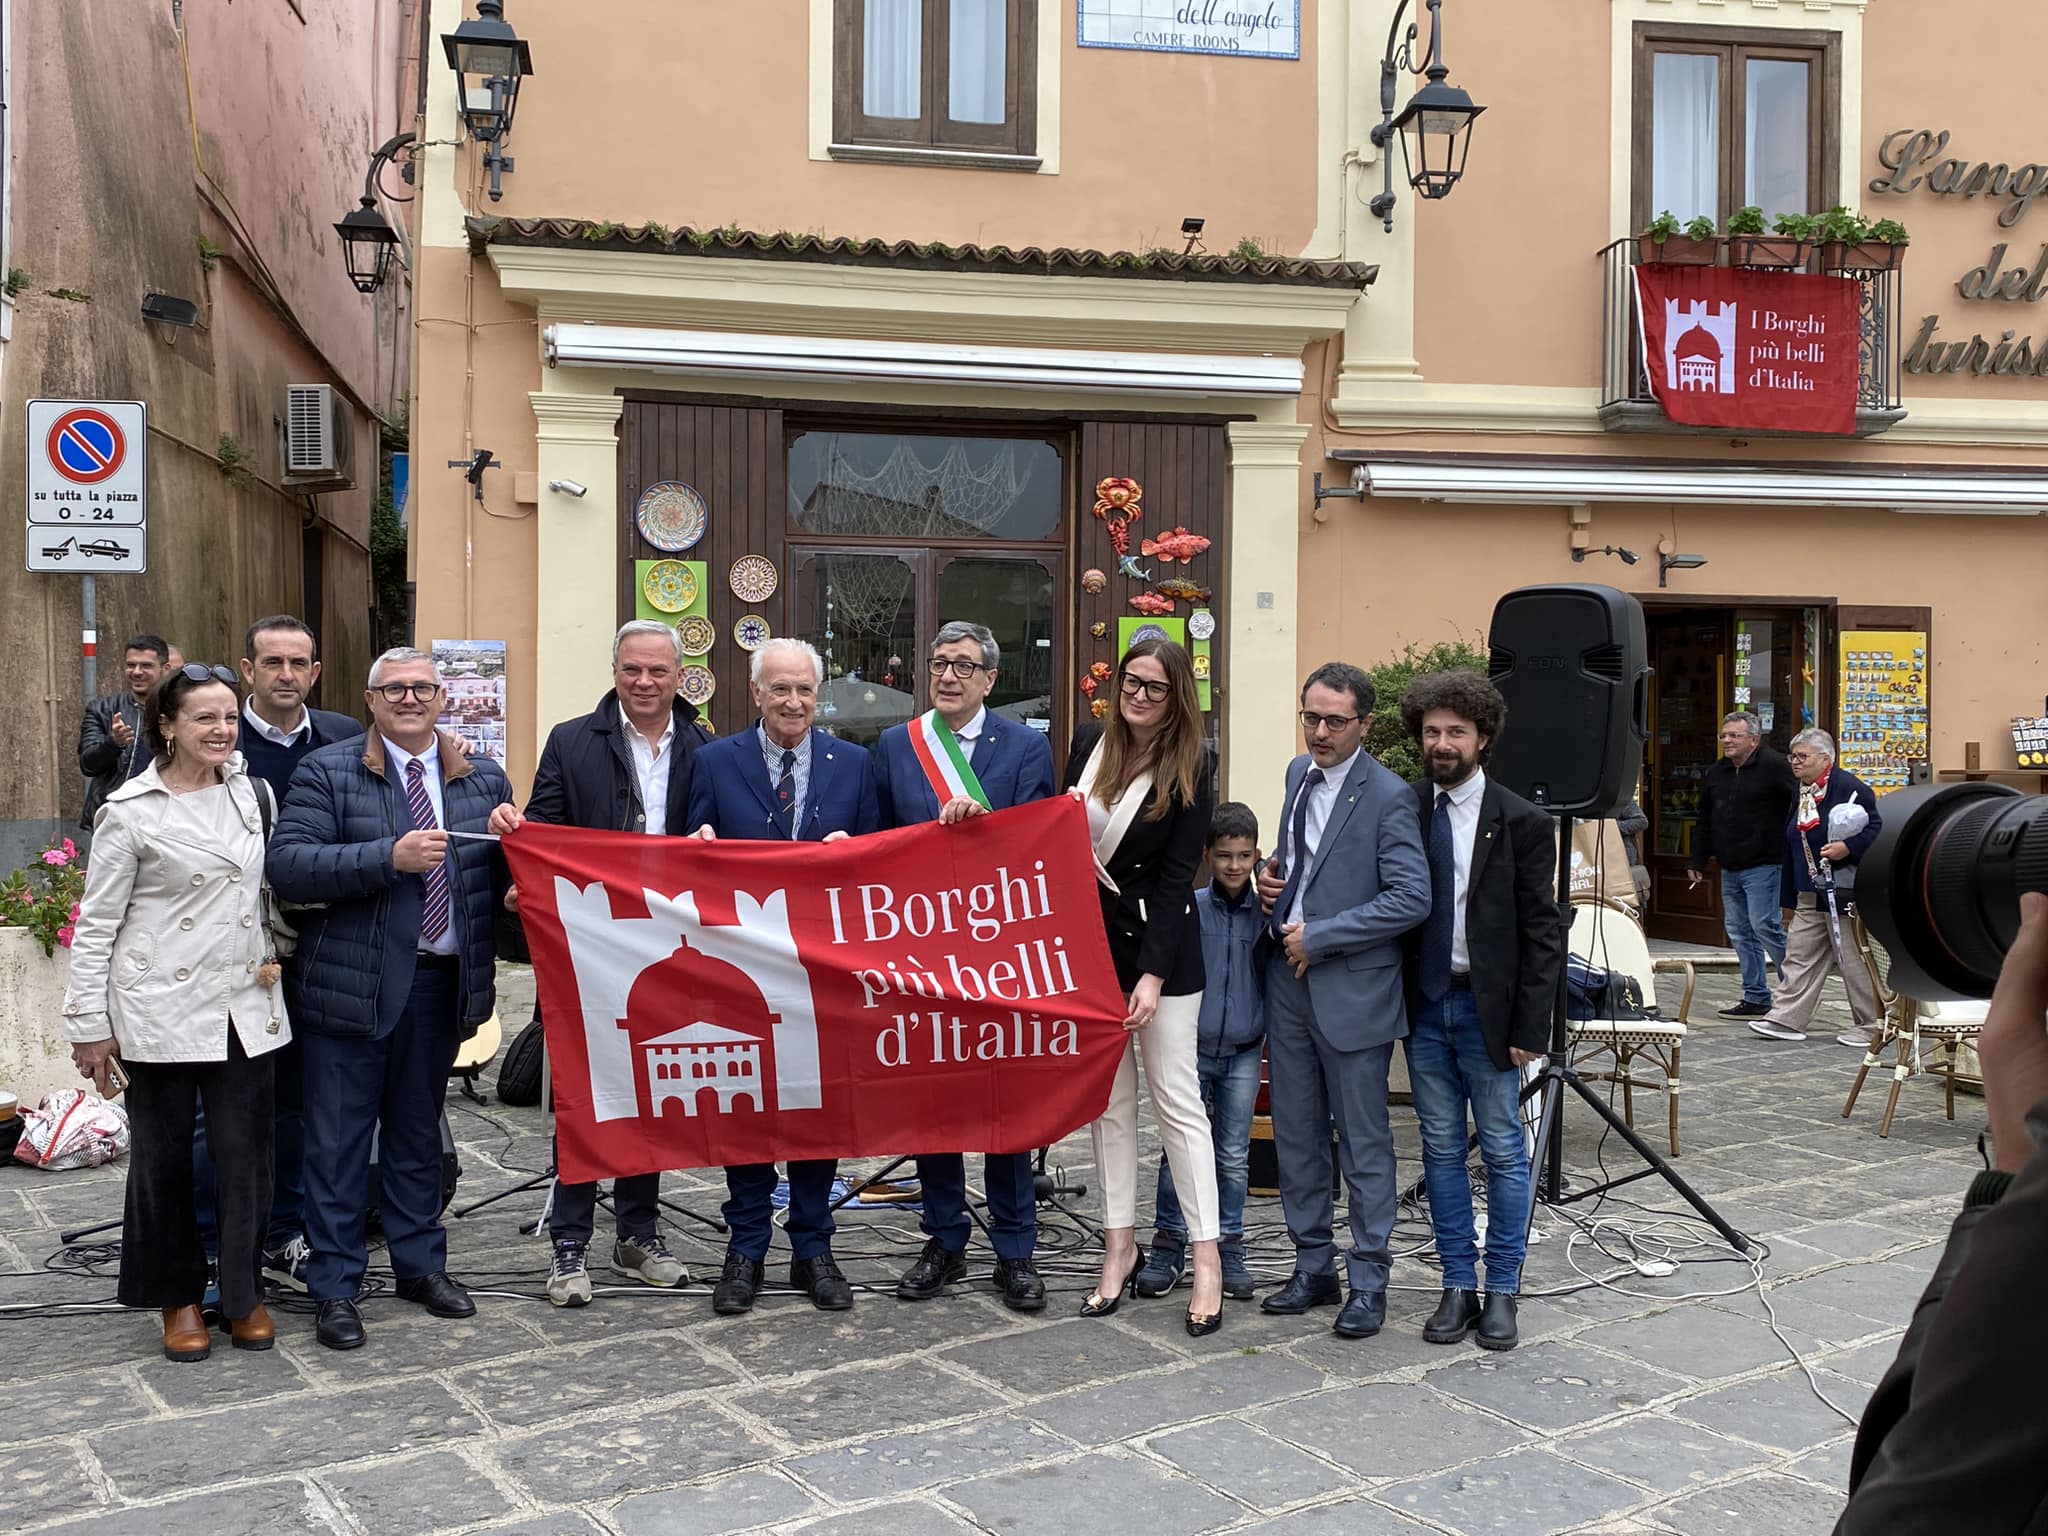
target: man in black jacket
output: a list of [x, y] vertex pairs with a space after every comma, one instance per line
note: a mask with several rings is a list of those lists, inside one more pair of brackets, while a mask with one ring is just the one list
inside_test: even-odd
[[1739, 710], [1724, 717], [1718, 738], [1724, 755], [1708, 768], [1702, 780], [1687, 882], [1695, 887], [1703, 881], [1710, 856], [1719, 862], [1725, 929], [1740, 961], [1744, 997], [1719, 1011], [1724, 1018], [1759, 1019], [1769, 1015], [1773, 1001], [1766, 961], [1776, 966], [1782, 980], [1787, 941], [1780, 914], [1778, 873], [1783, 854], [1785, 825], [1799, 792], [1787, 758], [1763, 742], [1759, 716]]
[[144, 702], [163, 676], [169, 652], [168, 642], [151, 633], [132, 636], [123, 650], [124, 693], [97, 696], [87, 703], [82, 720], [77, 753], [80, 770], [89, 780], [80, 827], [89, 834], [97, 811], [108, 795], [149, 763], [149, 753], [138, 746]]
[[[526, 818], [543, 824], [661, 835], [686, 833], [693, 752], [711, 739], [694, 706], [678, 696], [682, 659], [678, 631], [659, 620], [632, 620], [614, 637], [614, 684], [589, 715], [554, 726], [541, 756], [523, 818], [506, 807], [492, 823], [493, 832], [506, 832]], [[658, 1229], [659, 1173], [615, 1179], [613, 1192], [616, 1233], [611, 1268], [654, 1286], [667, 1288], [687, 1283], [687, 1270], [669, 1251]], [[556, 1182], [548, 1227], [555, 1251], [547, 1296], [557, 1307], [581, 1307], [593, 1297], [585, 1253], [593, 1237], [597, 1184]]]
[[[1430, 917], [1407, 940], [1406, 969], [1410, 1031], [1405, 1047], [1422, 1142], [1429, 1213], [1443, 1270], [1443, 1298], [1423, 1331], [1428, 1343], [1458, 1343], [1474, 1331], [1481, 1348], [1506, 1351], [1518, 1342], [1516, 1307], [1529, 1224], [1530, 1164], [1519, 1114], [1523, 1068], [1542, 1058], [1548, 1046], [1564, 952], [1564, 930], [1556, 895], [1556, 826], [1542, 811], [1486, 777], [1483, 766], [1505, 723], [1506, 706], [1495, 685], [1474, 671], [1456, 671], [1419, 676], [1403, 693], [1401, 719], [1422, 748], [1427, 777], [1414, 786], [1433, 890]], [[1479, 1298], [1478, 1245], [1467, 1162], [1467, 1105], [1488, 1175], [1484, 1303]]]
[[2040, 1409], [2048, 1368], [2048, 1336], [2030, 1324], [2048, 1254], [2048, 896], [2030, 892], [2021, 897], [2022, 924], [2002, 969], [1978, 1048], [1997, 1167], [1978, 1176], [1893, 1363], [1865, 1408], [1851, 1460], [1848, 1501], [1835, 1536], [2020, 1536], [2048, 1529], [2048, 1417]]

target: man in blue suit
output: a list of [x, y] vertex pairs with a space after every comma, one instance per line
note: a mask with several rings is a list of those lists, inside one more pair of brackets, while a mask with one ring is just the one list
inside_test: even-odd
[[1261, 1303], [1267, 1312], [1293, 1314], [1338, 1301], [1330, 1125], [1335, 1124], [1352, 1240], [1346, 1258], [1350, 1292], [1332, 1329], [1344, 1338], [1366, 1338], [1382, 1328], [1391, 1258], [1389, 1240], [1397, 1209], [1395, 1158], [1388, 1112], [1388, 1073], [1394, 1042], [1408, 1034], [1402, 968], [1404, 936], [1430, 915], [1430, 873], [1409, 788], [1362, 749], [1376, 697], [1372, 680], [1356, 666], [1329, 662], [1310, 675], [1301, 694], [1301, 718], [1309, 751], [1291, 763], [1277, 855], [1259, 874], [1259, 895], [1268, 914], [1267, 1011], [1275, 1148], [1284, 1213], [1298, 1254], [1293, 1277]]
[[[879, 816], [871, 758], [866, 751], [813, 728], [825, 669], [814, 647], [795, 639], [773, 639], [752, 654], [751, 694], [761, 716], [758, 725], [698, 748], [691, 778], [687, 822], [701, 838], [831, 841], [879, 830]], [[790, 1282], [826, 1311], [851, 1308], [854, 1294], [829, 1251], [834, 1225], [830, 1203], [837, 1160], [791, 1160], [787, 1228], [792, 1250]], [[772, 1163], [727, 1167], [729, 1197], [722, 1210], [732, 1237], [713, 1301], [715, 1312], [732, 1315], [750, 1310], [763, 1280], [766, 1255], [772, 1241], [776, 1168]]]
[[281, 899], [318, 906], [301, 915], [299, 951], [284, 977], [290, 1015], [303, 1040], [307, 1287], [316, 1304], [316, 1338], [328, 1348], [355, 1349], [366, 1339], [357, 1301], [366, 1264], [367, 1183], [373, 1134], [379, 1138], [380, 1216], [399, 1297], [442, 1317], [471, 1317], [475, 1302], [446, 1272], [446, 1236], [440, 1220], [442, 1186], [440, 1124], [449, 1072], [461, 1041], [472, 1035], [494, 1009], [495, 921], [510, 882], [495, 842], [451, 838], [450, 833], [483, 834], [494, 808], [511, 800], [510, 784], [494, 761], [466, 756], [455, 738], [436, 729], [446, 688], [431, 656], [398, 647], [373, 662], [365, 695], [374, 723], [366, 738], [319, 748], [301, 762], [266, 858], [266, 876]]
[[[1046, 734], [989, 713], [985, 702], [995, 685], [1001, 652], [992, 631], [981, 625], [955, 621], [944, 624], [935, 635], [928, 664], [933, 711], [885, 731], [874, 752], [882, 825], [893, 828], [938, 821], [947, 824], [1051, 797], [1055, 791], [1052, 756]], [[993, 1280], [1010, 1310], [1041, 1312], [1047, 1298], [1035, 1266], [1035, 1192], [1029, 1153], [985, 1155], [984, 1177], [996, 1263]], [[967, 1274], [965, 1250], [971, 1232], [963, 1155], [949, 1151], [917, 1157], [928, 1243], [895, 1289], [900, 1300], [929, 1300]]]

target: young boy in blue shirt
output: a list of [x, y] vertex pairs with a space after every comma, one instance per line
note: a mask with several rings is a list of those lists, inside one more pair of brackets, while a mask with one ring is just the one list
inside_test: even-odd
[[[1256, 815], [1240, 802], [1217, 805], [1206, 844], [1213, 880], [1194, 894], [1206, 975], [1198, 1027], [1198, 1073], [1214, 1141], [1220, 1209], [1220, 1252], [1225, 1297], [1249, 1301], [1255, 1284], [1244, 1259], [1243, 1214], [1247, 1191], [1250, 1132], [1260, 1081], [1265, 1025], [1262, 983], [1253, 955], [1264, 921], [1252, 877], [1260, 856]], [[1187, 1263], [1187, 1229], [1167, 1162], [1162, 1155], [1159, 1169], [1153, 1245], [1134, 1286], [1139, 1296], [1163, 1296], [1181, 1282]]]

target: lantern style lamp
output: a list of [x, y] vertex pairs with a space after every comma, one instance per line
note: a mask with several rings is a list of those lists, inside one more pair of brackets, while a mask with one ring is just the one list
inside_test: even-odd
[[502, 199], [501, 174], [514, 170], [514, 162], [499, 148], [512, 129], [522, 79], [532, 74], [529, 46], [503, 18], [503, 0], [477, 0], [477, 16], [461, 23], [454, 32], [442, 36], [446, 60], [457, 77], [460, 119], [468, 136], [485, 146], [483, 163], [490, 173], [489, 195], [493, 201]]
[[1371, 140], [1380, 150], [1383, 163], [1383, 191], [1368, 205], [1390, 233], [1395, 200], [1390, 145], [1399, 136], [1408, 185], [1423, 199], [1445, 198], [1464, 174], [1474, 119], [1484, 110], [1463, 89], [1448, 83], [1449, 68], [1442, 62], [1442, 0], [1425, 0], [1432, 19], [1426, 82], [1396, 116], [1394, 109], [1397, 81], [1402, 73], [1416, 73], [1414, 49], [1419, 29], [1412, 22], [1400, 33], [1409, 0], [1400, 0], [1381, 65], [1382, 123], [1372, 130]]
[[400, 237], [378, 209], [377, 183], [382, 170], [401, 150], [417, 141], [414, 132], [398, 134], [379, 147], [371, 159], [360, 204], [333, 226], [341, 240], [348, 276], [358, 293], [375, 294], [386, 281]]

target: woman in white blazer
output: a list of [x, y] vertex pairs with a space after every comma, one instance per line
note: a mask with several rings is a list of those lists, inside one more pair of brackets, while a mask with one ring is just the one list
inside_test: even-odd
[[233, 673], [192, 663], [169, 674], [145, 704], [142, 738], [156, 753], [152, 766], [110, 795], [99, 813], [74, 940], [64, 1022], [78, 1068], [105, 1092], [125, 1072], [132, 1137], [118, 1294], [123, 1304], [161, 1310], [167, 1358], [198, 1361], [209, 1353], [210, 1335], [200, 1310], [208, 1273], [195, 1216], [193, 1145], [195, 1103], [203, 1102], [217, 1175], [221, 1309], [235, 1348], [266, 1349], [274, 1328], [263, 1305], [258, 1266], [272, 1192], [273, 1053], [290, 1038], [262, 896], [267, 826], [275, 821], [266, 786], [246, 773], [236, 746], [239, 714]]

